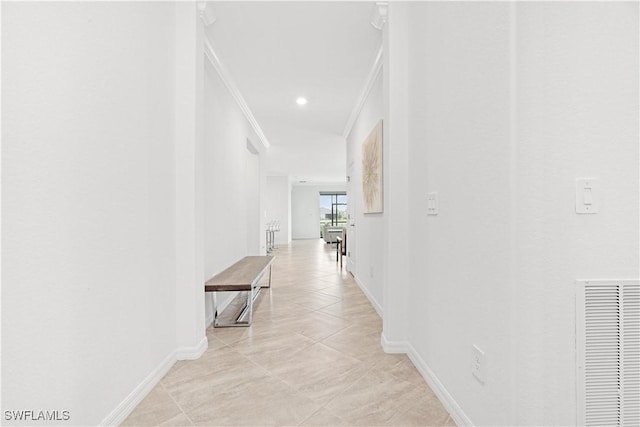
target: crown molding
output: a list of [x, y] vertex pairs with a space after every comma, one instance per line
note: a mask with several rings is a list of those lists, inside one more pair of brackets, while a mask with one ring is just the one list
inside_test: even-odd
[[382, 68], [383, 62], [383, 46], [381, 45], [379, 49], [374, 62], [365, 81], [355, 105], [349, 117], [342, 135], [347, 138], [351, 132], [354, 125], [365, 103]]
[[208, 7], [209, 3], [205, 1], [197, 1], [197, 6], [201, 20], [204, 22], [205, 26], [208, 26], [212, 24], [217, 20], [211, 7]]
[[371, 19], [371, 25], [378, 30], [382, 30], [387, 21], [388, 11], [388, 2], [375, 2], [374, 8]]
[[242, 95], [231, 75], [221, 61], [209, 39], [205, 35], [204, 42], [204, 52], [206, 57], [213, 66], [221, 78], [224, 84], [229, 91], [253, 129], [256, 134], [265, 148], [270, 147], [270, 144]]

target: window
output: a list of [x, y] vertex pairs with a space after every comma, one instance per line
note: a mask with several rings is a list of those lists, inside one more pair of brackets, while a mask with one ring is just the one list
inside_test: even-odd
[[332, 193], [324, 192], [320, 192], [320, 225], [321, 229], [325, 224], [333, 226], [346, 226], [347, 220], [347, 196], [345, 192], [336, 192]]

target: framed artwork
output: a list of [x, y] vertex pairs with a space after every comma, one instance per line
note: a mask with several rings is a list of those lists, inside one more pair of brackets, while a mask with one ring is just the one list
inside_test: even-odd
[[362, 179], [363, 211], [365, 214], [369, 213], [383, 213], [383, 165], [382, 158], [383, 152], [382, 148], [383, 138], [383, 124], [381, 119], [373, 129], [362, 145]]

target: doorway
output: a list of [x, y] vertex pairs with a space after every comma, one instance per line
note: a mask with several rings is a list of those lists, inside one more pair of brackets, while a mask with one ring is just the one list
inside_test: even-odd
[[321, 237], [324, 237], [325, 230], [329, 227], [335, 228], [346, 227], [347, 223], [347, 197], [346, 192], [320, 192], [319, 198], [320, 220], [320, 233]]

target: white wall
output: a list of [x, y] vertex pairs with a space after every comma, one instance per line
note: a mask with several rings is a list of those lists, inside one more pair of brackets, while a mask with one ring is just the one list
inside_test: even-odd
[[[460, 422], [478, 425], [575, 425], [574, 281], [579, 278], [638, 278], [638, 261], [638, 5], [629, 3], [474, 3], [436, 2], [430, 3], [391, 4], [387, 28], [390, 44], [407, 36], [409, 79], [404, 78], [401, 54], [392, 58], [389, 90], [406, 83], [408, 114], [405, 130], [398, 120], [384, 144], [402, 144], [404, 132], [408, 132], [409, 214], [410, 237], [407, 249], [398, 243], [387, 248], [409, 257], [410, 299], [384, 303], [394, 310], [406, 303], [410, 314], [406, 348]], [[595, 216], [575, 214], [575, 178], [596, 176], [602, 184], [601, 212]], [[486, 352], [484, 386], [475, 380], [470, 371], [472, 343]], [[407, 192], [401, 170], [386, 174], [390, 193]], [[426, 216], [426, 194], [439, 192], [439, 215]], [[388, 280], [384, 285], [392, 295], [397, 284]], [[390, 236], [394, 231], [390, 222], [384, 232]]]
[[[639, 7], [637, 3], [601, 3], [517, 5], [517, 151], [515, 160], [517, 268], [515, 306], [516, 335], [522, 337], [517, 350], [517, 420], [533, 424], [575, 424], [574, 351], [574, 279], [639, 278], [639, 102], [638, 97]], [[596, 177], [601, 184], [600, 213], [596, 215], [575, 215], [575, 178]]]
[[[510, 226], [509, 55], [509, 5], [505, 3], [415, 4], [409, 15], [409, 92], [418, 95], [410, 97], [410, 197], [409, 207], [412, 237], [409, 248], [411, 277], [410, 324], [409, 341], [475, 425], [508, 425], [510, 400], [510, 312], [508, 308], [510, 292], [509, 261]], [[474, 343], [485, 352], [489, 374], [484, 387], [471, 376], [471, 347]], [[427, 216], [426, 200], [428, 192], [439, 192], [439, 213], [437, 217]]]
[[320, 238], [320, 223], [319, 200], [319, 192], [324, 191], [329, 192], [333, 191], [342, 192], [346, 191], [346, 185], [293, 185], [291, 195], [291, 203], [292, 239], [307, 239]]
[[194, 3], [60, 3], [14, 3], [2, 5], [3, 65], [3, 227], [2, 372], [2, 410], [69, 410], [71, 425], [118, 424], [178, 359], [196, 358], [206, 349], [204, 280], [247, 254], [264, 253], [264, 225], [261, 220], [266, 185], [264, 153], [252, 154], [247, 144], [262, 149], [249, 125], [211, 65], [203, 63], [202, 26]]
[[204, 301], [202, 284], [205, 279], [203, 262], [204, 252], [204, 190], [203, 186], [204, 166], [203, 158], [204, 146], [203, 123], [203, 75], [204, 71], [203, 36], [204, 29], [193, 3], [183, 2], [175, 2], [175, 70], [174, 75], [175, 143], [175, 193], [176, 279], [175, 301], [176, 307], [176, 343], [178, 347], [176, 355], [178, 359], [191, 359], [199, 357], [206, 348]]
[[278, 221], [280, 226], [280, 231], [275, 233], [275, 244], [288, 244], [291, 240], [291, 194], [292, 186], [288, 176], [267, 176], [266, 201], [266, 222]]
[[97, 425], [176, 349], [175, 300], [174, 87], [175, 6], [170, 3], [104, 3], [3, 3], [2, 8], [2, 104], [2, 206], [3, 210], [2, 263], [2, 410], [35, 409], [70, 410], [69, 425]]
[[[264, 251], [260, 244], [264, 226], [261, 222], [260, 192], [263, 169], [260, 160], [261, 153], [253, 154], [246, 146], [251, 143], [255, 150], [260, 150], [257, 137], [229, 91], [210, 62], [205, 61], [204, 93], [205, 135], [204, 163], [205, 167], [204, 185], [205, 191], [205, 253], [204, 257], [205, 277], [209, 278], [231, 265], [246, 255], [257, 255]], [[207, 322], [212, 321], [212, 294], [208, 294], [206, 300], [206, 310]], [[223, 306], [236, 294], [231, 292], [218, 295], [218, 306]], [[253, 144], [247, 140], [258, 142]]]
[[384, 250], [384, 220], [384, 213], [376, 214], [363, 214], [362, 185], [362, 144], [384, 114], [383, 89], [383, 76], [381, 71], [377, 77], [359, 115], [354, 124], [352, 129], [347, 138], [347, 165], [352, 164], [351, 180], [348, 186], [348, 203], [353, 206], [353, 210], [355, 226], [355, 242], [347, 241], [347, 248], [353, 258], [354, 267], [351, 272], [359, 283], [363, 287], [375, 306], [381, 308], [383, 304]]

